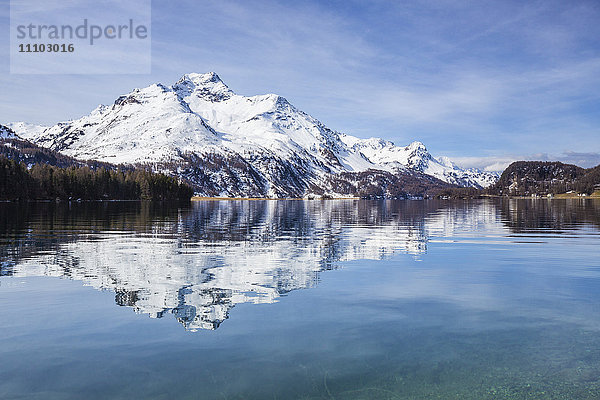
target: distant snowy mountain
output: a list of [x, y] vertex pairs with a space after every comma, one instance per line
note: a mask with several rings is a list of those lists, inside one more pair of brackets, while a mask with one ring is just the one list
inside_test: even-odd
[[379, 138], [362, 139], [342, 134], [341, 139], [350, 147], [366, 156], [370, 161], [392, 172], [403, 171], [409, 168], [435, 177], [446, 182], [466, 187], [470, 186], [480, 188], [491, 186], [497, 181], [499, 175], [472, 169], [462, 169], [455, 164], [447, 157], [434, 158], [427, 150], [423, 143], [416, 141], [405, 147], [397, 146], [393, 143]]
[[[422, 143], [415, 142], [404, 148], [382, 139], [361, 139], [333, 131], [311, 116], [299, 110], [282, 97], [274, 94], [247, 97], [235, 94], [215, 73], [199, 74], [190, 73], [171, 86], [157, 84], [122, 95], [110, 106], [99, 105], [92, 113], [77, 120], [62, 122], [50, 127], [18, 123], [9, 125], [18, 135], [39, 145], [79, 159], [92, 159], [111, 163], [150, 164], [154, 169], [181, 176], [194, 184], [199, 194], [214, 196], [301, 197], [311, 193], [338, 196], [353, 196], [358, 194], [372, 171], [378, 178], [372, 189], [374, 195], [397, 196], [423, 194], [429, 189], [441, 187], [446, 183], [464, 186], [484, 187], [493, 184], [498, 177], [487, 173], [461, 169], [448, 160], [433, 158]], [[427, 182], [418, 193], [413, 193], [415, 186], [405, 187], [404, 180]]]

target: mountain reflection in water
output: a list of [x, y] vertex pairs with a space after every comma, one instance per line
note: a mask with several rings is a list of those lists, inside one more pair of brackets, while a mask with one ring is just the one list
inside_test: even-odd
[[73, 279], [100, 290], [112, 290], [115, 294], [115, 302], [157, 319], [171, 313], [187, 330], [215, 329], [227, 318], [230, 309], [240, 303], [273, 303], [288, 292], [317, 286], [321, 271], [336, 269], [345, 261], [364, 259], [380, 260], [401, 252], [416, 257], [425, 257], [428, 240], [456, 237], [483, 226], [503, 241], [512, 235], [544, 229], [559, 233], [575, 221], [600, 226], [600, 204], [592, 201], [540, 201], [533, 207], [530, 201], [479, 201], [471, 202], [338, 200], [334, 201], [217, 201], [197, 202], [184, 206], [144, 203], [116, 203], [0, 205], [0, 276], [43, 276]]

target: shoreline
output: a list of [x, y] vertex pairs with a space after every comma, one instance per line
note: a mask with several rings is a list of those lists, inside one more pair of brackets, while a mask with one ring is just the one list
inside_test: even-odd
[[[271, 198], [249, 197], [221, 197], [199, 196], [193, 196], [189, 201], [273, 201], [285, 200], [306, 201], [313, 201], [317, 200], [321, 201], [328, 200], [375, 200], [373, 199], [365, 199], [358, 197], [338, 197], [316, 198]], [[557, 194], [552, 197], [540, 196], [508, 196], [484, 194], [478, 197], [473, 197], [469, 199], [484, 199], [488, 198], [492, 199], [496, 198], [521, 199], [543, 199], [547, 200], [562, 199], [600, 199], [600, 191], [597, 191], [587, 196], [580, 196], [576, 194]], [[457, 198], [439, 199], [435, 198], [425, 199], [421, 200], [449, 200], [466, 199], [458, 197]], [[391, 199], [378, 199], [381, 200], [393, 200]], [[413, 199], [405, 199], [408, 200], [415, 200]]]
[[600, 191], [597, 191], [589, 195], [581, 196], [576, 193], [569, 193], [557, 194], [550, 197], [544, 196], [513, 196], [491, 195], [482, 195], [481, 198], [498, 198], [521, 199], [544, 199], [548, 200], [557, 199], [600, 199]]
[[305, 200], [309, 201], [320, 200], [362, 200], [358, 197], [344, 197], [322, 198], [316, 198], [312, 199], [304, 198], [271, 198], [249, 197], [212, 197], [198, 196], [194, 196], [189, 200], [194, 201], [216, 201], [225, 200], [248, 201], [259, 201], [268, 200], [272, 201], [285, 200], [292, 200], [301, 201]]

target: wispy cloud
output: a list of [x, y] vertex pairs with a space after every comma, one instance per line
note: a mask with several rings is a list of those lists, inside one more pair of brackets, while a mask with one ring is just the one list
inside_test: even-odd
[[567, 163], [575, 164], [586, 168], [595, 166], [600, 165], [600, 153], [596, 152], [592, 152], [584, 153], [568, 151], [559, 155], [558, 160]]

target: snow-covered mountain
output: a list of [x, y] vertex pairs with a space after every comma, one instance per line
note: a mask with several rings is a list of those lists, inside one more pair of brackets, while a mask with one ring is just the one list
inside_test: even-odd
[[392, 142], [378, 138], [362, 139], [347, 135], [341, 135], [341, 139], [350, 147], [366, 156], [370, 161], [385, 169], [393, 172], [402, 171], [407, 168], [428, 174], [448, 183], [466, 187], [470, 186], [480, 188], [491, 186], [497, 181], [499, 175], [472, 169], [462, 169], [455, 164], [447, 157], [443, 156], [435, 159], [427, 150], [424, 144], [418, 141], [413, 142], [405, 147], [397, 146]]
[[274, 94], [247, 97], [235, 94], [215, 73], [200, 74], [190, 73], [171, 86], [157, 84], [122, 95], [110, 106], [99, 105], [92, 113], [77, 120], [64, 122], [48, 127], [19, 123], [9, 125], [18, 135], [39, 145], [79, 159], [91, 159], [113, 163], [150, 164], [156, 169], [182, 176], [195, 185], [199, 194], [229, 196], [299, 197], [312, 193], [338, 195], [356, 195], [363, 184], [365, 172], [388, 173], [383, 180], [388, 183], [378, 189], [389, 196], [388, 185], [404, 176], [424, 180], [436, 186], [442, 183], [430, 180], [432, 176], [450, 184], [481, 187], [494, 183], [497, 177], [487, 173], [461, 169], [446, 159], [434, 159], [421, 142], [415, 142], [406, 147], [396, 146], [391, 142], [380, 139], [360, 139], [331, 130], [319, 121], [295, 107], [284, 98]]

